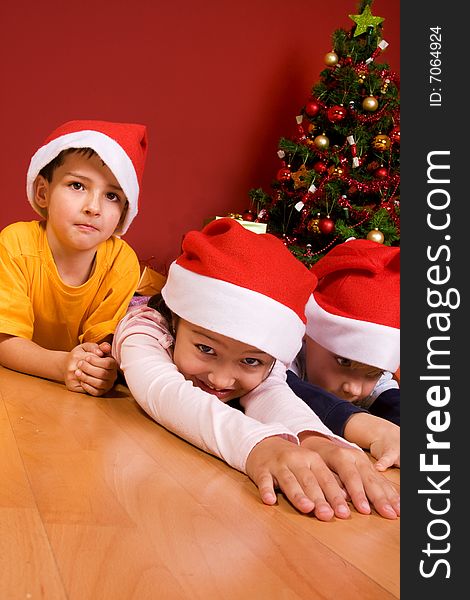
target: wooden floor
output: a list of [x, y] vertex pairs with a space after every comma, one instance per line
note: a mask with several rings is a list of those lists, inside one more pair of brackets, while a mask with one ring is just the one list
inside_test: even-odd
[[[52, 600], [171, 600], [175, 599], [234, 600], [317, 600], [375, 600], [399, 598], [399, 520], [392, 521], [373, 515], [365, 516], [354, 512], [349, 520], [324, 523], [295, 511], [281, 495], [277, 506], [263, 506], [255, 488], [247, 477], [169, 433], [146, 416], [121, 385], [109, 398], [95, 398], [66, 391], [64, 386], [0, 368], [0, 598], [4, 600], [43, 599]], [[399, 485], [399, 471], [391, 470], [388, 475]]]

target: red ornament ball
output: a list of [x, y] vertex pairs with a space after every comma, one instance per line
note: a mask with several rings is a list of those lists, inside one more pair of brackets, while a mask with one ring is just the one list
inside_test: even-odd
[[379, 179], [383, 179], [387, 178], [389, 173], [388, 172], [387, 168], [383, 167], [379, 167], [373, 173], [375, 178]]
[[344, 106], [338, 105], [334, 105], [328, 109], [327, 114], [328, 119], [333, 123], [339, 122], [345, 119], [347, 115], [347, 110]]
[[311, 117], [315, 117], [320, 111], [321, 107], [317, 100], [313, 99], [308, 100], [306, 104], [304, 109], [306, 114]]
[[335, 228], [335, 224], [333, 220], [332, 220], [329, 216], [320, 218], [318, 223], [318, 227], [321, 233], [326, 234], [324, 235], [329, 234], [333, 232]]
[[322, 161], [317, 161], [313, 166], [314, 171], [319, 174], [325, 173], [327, 171], [327, 167], [328, 168], [326, 163]]
[[400, 128], [401, 127], [397, 126], [390, 131], [389, 136], [390, 140], [394, 143], [396, 144], [400, 144]]
[[291, 177], [291, 172], [289, 168], [283, 167], [278, 171], [276, 176], [277, 180], [281, 182], [285, 182], [289, 181]]
[[251, 210], [247, 210], [242, 213], [242, 219], [246, 221], [254, 221], [256, 217], [256, 216]]

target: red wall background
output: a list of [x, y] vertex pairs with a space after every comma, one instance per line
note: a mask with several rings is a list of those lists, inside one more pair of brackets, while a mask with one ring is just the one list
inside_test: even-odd
[[[199, 0], [99, 0], [66, 3], [56, 0], [33, 3], [28, 0], [17, 0], [0, 7], [2, 71], [2, 93], [0, 97], [2, 187], [0, 209], [0, 228], [14, 221], [37, 218], [25, 197], [25, 176], [30, 157], [50, 131], [67, 119], [88, 118], [145, 123], [148, 127], [149, 152], [138, 215], [125, 238], [142, 258], [163, 272], [179, 252], [182, 235], [189, 229], [201, 227], [205, 218], [243, 210], [249, 206], [248, 189], [261, 186], [267, 191], [280, 163], [276, 155], [278, 139], [294, 132], [296, 116], [324, 66], [323, 55], [331, 49], [331, 33], [340, 26], [349, 29], [354, 23], [347, 16], [358, 12], [359, 3], [352, 0], [319, 1], [311, 0]], [[383, 35], [389, 46], [379, 59], [398, 72], [400, 60], [400, 0], [374, 0], [372, 14], [385, 17]]]

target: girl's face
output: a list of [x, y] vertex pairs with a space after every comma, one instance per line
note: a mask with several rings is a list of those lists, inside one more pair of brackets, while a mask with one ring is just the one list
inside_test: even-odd
[[200, 327], [182, 319], [178, 319], [173, 357], [174, 363], [185, 378], [204, 391], [214, 395], [221, 401], [226, 402], [243, 396], [259, 385], [269, 374], [274, 362], [273, 357], [254, 347]]
[[352, 402], [358, 402], [368, 397], [373, 390], [383, 371], [371, 366], [356, 362], [331, 352], [307, 336], [306, 341], [306, 372], [308, 381], [345, 400]]

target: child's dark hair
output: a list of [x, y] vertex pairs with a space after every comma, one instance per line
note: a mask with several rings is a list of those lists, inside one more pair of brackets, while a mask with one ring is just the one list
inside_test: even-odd
[[[97, 154], [97, 152], [91, 148], [86, 147], [82, 148], [68, 148], [62, 151], [53, 159], [46, 165], [40, 170], [39, 174], [50, 183], [52, 180], [54, 171], [59, 167], [65, 162], [65, 158], [70, 154], [75, 153], [82, 155], [89, 159], [90, 158]], [[105, 164], [103, 161], [103, 165]]]
[[161, 293], [158, 293], [149, 298], [147, 304], [149, 307], [154, 309], [162, 315], [166, 321], [170, 332], [174, 339], [176, 334], [175, 327], [176, 323], [175, 316], [166, 304], [164, 299]]

